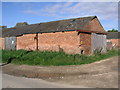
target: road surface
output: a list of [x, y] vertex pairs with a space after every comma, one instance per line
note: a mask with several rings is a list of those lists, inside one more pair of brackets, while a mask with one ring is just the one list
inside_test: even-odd
[[[76, 65], [57, 66], [39, 66], [21, 65], [10, 64], [3, 66], [2, 67], [2, 72], [9, 75], [3, 75], [3, 86], [6, 87], [29, 87], [38, 88], [36, 87], [47, 88], [60, 88], [80, 86], [98, 88], [118, 88], [118, 58], [120, 58], [120, 57], [116, 56], [115, 57], [107, 58], [108, 59], [98, 61], [90, 64]], [[28, 77], [29, 79], [23, 78], [20, 77]], [[31, 79], [29, 78], [40, 78], [38, 79]], [[14, 75], [12, 76], [8, 76], [10, 75]], [[14, 76], [18, 76], [16, 77], [12, 77]], [[120, 78], [120, 75], [119, 76]]]
[[18, 77], [5, 74], [2, 74], [2, 88], [86, 88], [84, 87], [80, 87], [76, 86], [64, 85], [66, 84], [63, 85], [49, 82], [39, 79], [35, 79], [22, 77]]

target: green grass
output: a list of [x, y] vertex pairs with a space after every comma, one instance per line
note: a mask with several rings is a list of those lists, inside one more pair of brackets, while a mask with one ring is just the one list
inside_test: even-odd
[[15, 64], [20, 64], [35, 65], [39, 65], [48, 66], [52, 65], [56, 66], [63, 65], [74, 65], [87, 64], [97, 61], [111, 57], [120, 55], [120, 51], [118, 50], [111, 50], [106, 52], [108, 53], [100, 54], [95, 54], [91, 56], [88, 56], [76, 54], [74, 55], [70, 54], [66, 54], [63, 52], [57, 52], [43, 51], [45, 52], [37, 51], [28, 51], [22, 50], [14, 51], [2, 50], [2, 61], [3, 63], [7, 62], [10, 58], [13, 58], [12, 63]]

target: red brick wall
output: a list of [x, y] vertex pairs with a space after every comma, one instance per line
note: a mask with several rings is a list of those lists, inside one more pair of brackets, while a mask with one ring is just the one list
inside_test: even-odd
[[4, 49], [4, 38], [0, 38], [0, 49]]
[[37, 35], [33, 34], [28, 34], [18, 37], [17, 38], [17, 45], [16, 46], [17, 50], [20, 49], [31, 50], [35, 50], [36, 48], [36, 40], [33, 38]]
[[110, 43], [111, 41], [112, 43], [112, 47], [115, 48], [117, 47], [120, 48], [120, 43], [119, 45], [120, 39], [108, 39]]
[[38, 39], [39, 45], [38, 43], [39, 49], [40, 50], [48, 50], [55, 51], [59, 51], [61, 47], [64, 51], [64, 52], [71, 53], [76, 53], [78, 51], [77, 48], [78, 50], [77, 46], [79, 42], [78, 41], [79, 38], [76, 31], [72, 31], [70, 32], [61, 32], [51, 33], [47, 33], [39, 34], [38, 36], [39, 38]]
[[91, 34], [81, 33], [80, 34], [80, 45], [82, 49], [83, 49], [85, 54], [91, 54]]
[[[80, 53], [82, 49], [83, 50], [86, 51], [83, 53], [88, 54], [92, 53], [91, 52], [91, 34], [82, 33], [81, 32], [79, 36], [78, 33], [79, 32], [74, 31], [71, 31], [67, 32], [60, 32], [50, 33], [46, 33], [38, 34], [38, 49], [42, 51], [46, 50], [53, 51], [61, 51], [59, 50], [63, 49], [63, 51], [67, 53], [72, 53], [70, 54], [75, 53], [73, 54], [77, 53]], [[32, 50], [36, 50], [36, 46], [37, 46], [36, 42], [37, 42], [35, 38], [36, 36], [36, 34], [28, 34], [21, 36], [17, 37], [17, 50], [19, 49]], [[83, 30], [93, 30], [91, 31], [102, 30], [100, 31], [104, 30], [102, 26], [100, 24], [97, 18], [94, 19], [85, 26]], [[3, 43], [2, 46], [4, 46]], [[82, 44], [81, 42], [82, 40]]]
[[[78, 36], [76, 31], [72, 31], [70, 32], [62, 32], [50, 33], [46, 33], [38, 34], [38, 49], [42, 51], [46, 50], [53, 51], [60, 51], [60, 48], [63, 49], [64, 52], [69, 53], [78, 53], [79, 51], [78, 45], [79, 43], [79, 36]], [[24, 36], [17, 37], [17, 50], [20, 49], [31, 50], [29, 49], [34, 50], [36, 49], [36, 40], [34, 39], [36, 35], [37, 34], [28, 34], [26, 35], [22, 35]]]
[[[46, 33], [38, 34], [38, 49], [41, 51], [46, 51], [44, 50], [53, 51], [60, 51], [62, 49], [64, 52], [72, 54], [75, 53], [73, 54], [77, 53], [80, 53], [81, 50], [84, 50], [85, 52], [85, 54], [90, 54], [91, 50], [91, 34], [88, 34], [82, 33], [79, 35], [78, 36], [78, 32], [74, 31], [70, 31], [68, 32], [62, 32], [50, 33]], [[17, 49], [34, 50], [36, 49], [36, 39], [34, 39], [36, 35], [37, 34], [28, 34], [26, 35], [22, 35], [24, 36], [17, 37]], [[83, 41], [83, 43], [80, 47], [80, 41]]]
[[[84, 50], [86, 55], [91, 53], [91, 34], [89, 34], [81, 33], [79, 37], [78, 32], [74, 31], [70, 31], [68, 32], [62, 32], [50, 33], [46, 33], [38, 34], [38, 49], [42, 51], [46, 50], [53, 51], [60, 51], [62, 48], [64, 52], [69, 53], [80, 53], [80, 50]], [[30, 49], [35, 50], [36, 48], [36, 39], [33, 38], [37, 35], [35, 34], [28, 34], [26, 35], [22, 35], [24, 36], [17, 37], [17, 49], [24, 49], [28, 50]], [[89, 24], [84, 27], [84, 30], [93, 30], [91, 31], [98, 30], [104, 30], [102, 26], [100, 24], [98, 20], [99, 19], [93, 19]], [[83, 42], [81, 45], [80, 41], [84, 41]]]
[[97, 18], [96, 18], [90, 22], [91, 28], [91, 30], [96, 31], [96, 30], [99, 31], [104, 31], [104, 29]]
[[87, 24], [84, 28], [84, 30], [99, 31], [104, 31], [104, 29], [96, 17], [95, 19], [94, 19]]

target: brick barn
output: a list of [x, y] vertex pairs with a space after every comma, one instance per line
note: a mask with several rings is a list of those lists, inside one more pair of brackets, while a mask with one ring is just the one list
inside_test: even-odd
[[75, 18], [63, 20], [47, 22], [43, 23], [33, 24], [19, 27], [2, 29], [2, 37], [1, 35], [2, 43], [2, 49], [15, 50], [23, 49], [28, 50], [34, 50], [47, 51], [45, 50], [52, 51], [64, 51], [65, 53], [74, 54], [85, 54], [89, 55], [93, 53], [96, 50], [101, 50], [101, 52], [105, 52], [106, 50], [106, 32], [99, 21], [97, 17], [98, 16], [91, 16], [89, 17]]
[[120, 48], [120, 43], [119, 45], [120, 39], [120, 32], [107, 32], [107, 48], [109, 49], [116, 48]]

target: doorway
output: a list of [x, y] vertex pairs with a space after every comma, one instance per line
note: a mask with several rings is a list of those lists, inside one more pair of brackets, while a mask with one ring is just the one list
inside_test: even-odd
[[5, 50], [16, 50], [16, 37], [6, 37], [5, 40], [5, 44], [4, 42], [5, 48]]

